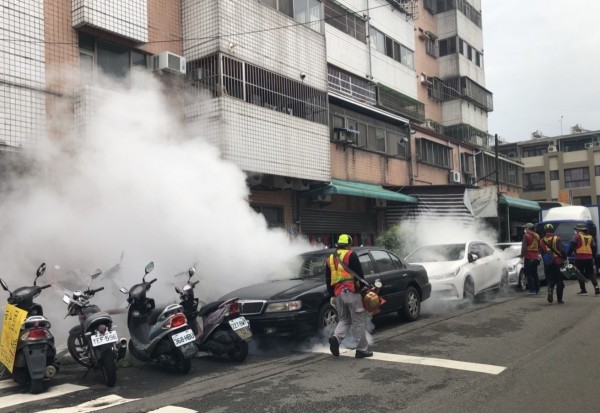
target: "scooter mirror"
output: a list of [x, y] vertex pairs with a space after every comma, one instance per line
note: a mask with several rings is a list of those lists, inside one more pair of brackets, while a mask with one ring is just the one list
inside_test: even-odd
[[92, 279], [96, 279], [98, 277], [102, 274], [102, 270], [100, 270], [99, 268], [95, 270], [90, 276]]
[[39, 277], [43, 275], [46, 269], [46, 264], [44, 263], [42, 263], [38, 268], [36, 272], [37, 277]]
[[151, 272], [154, 268], [154, 264], [155, 263], [151, 262], [145, 267], [145, 273], [146, 275]]
[[0, 284], [5, 291], [9, 291], [8, 287], [6, 283], [3, 279], [0, 279]]
[[123, 287], [122, 286], [119, 290], [120, 292], [124, 294], [128, 294], [129, 293], [127, 289]]
[[195, 274], [196, 270], [194, 267], [191, 267], [188, 272], [190, 278]]
[[67, 304], [70, 304], [70, 299], [69, 295], [65, 294], [63, 297], [63, 302]]

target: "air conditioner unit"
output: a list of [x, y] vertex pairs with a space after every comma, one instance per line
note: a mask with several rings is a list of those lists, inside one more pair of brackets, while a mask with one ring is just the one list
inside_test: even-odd
[[273, 178], [273, 183], [274, 187], [281, 189], [288, 189], [292, 188], [293, 184], [293, 179], [289, 177], [275, 176]]
[[352, 144], [356, 144], [358, 141], [358, 137], [359, 131], [353, 129], [343, 128], [334, 128], [334, 142], [339, 143]]
[[436, 129], [436, 123], [434, 121], [430, 120], [425, 120], [425, 124], [424, 126], [431, 129]]
[[431, 86], [433, 83], [427, 75], [423, 73], [420, 77], [420, 81], [422, 85]]
[[313, 197], [313, 201], [319, 203], [324, 204], [331, 203], [331, 195], [329, 194], [321, 194]]
[[600, 147], [600, 142], [596, 141], [593, 142], [594, 147]]
[[310, 184], [309, 180], [303, 179], [293, 179], [292, 184], [292, 188], [295, 190], [306, 190], [310, 189]]
[[458, 171], [449, 171], [449, 183], [460, 183], [461, 181], [461, 173]]
[[384, 199], [380, 199], [374, 198], [376, 199], [372, 199], [372, 207], [375, 208], [385, 208], [387, 205], [387, 201]]
[[557, 150], [556, 146], [552, 145], [549, 145], [547, 151], [548, 152], [557, 152]]
[[586, 143], [584, 145], [586, 149], [594, 147], [594, 143], [590, 142]]
[[248, 184], [248, 185], [253, 186], [260, 185], [262, 182], [262, 175], [260, 174], [249, 174], [246, 180]]
[[186, 59], [183, 57], [167, 51], [156, 55], [152, 56], [153, 66], [153, 70], [162, 70], [173, 73], [182, 75], [186, 74]]

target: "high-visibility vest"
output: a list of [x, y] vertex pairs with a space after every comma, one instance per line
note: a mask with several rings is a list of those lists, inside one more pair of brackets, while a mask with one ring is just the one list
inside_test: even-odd
[[525, 234], [527, 240], [527, 244], [524, 258], [531, 259], [538, 259], [539, 253], [539, 245], [540, 237], [537, 233], [533, 232], [529, 232]]
[[544, 242], [541, 243], [541, 246], [544, 252], [551, 252], [556, 260], [557, 257], [562, 260], [562, 257], [558, 254], [557, 243], [559, 239], [558, 237], [553, 234], [555, 233], [548, 233], [543, 238]]
[[[335, 262], [333, 254], [332, 253], [328, 259], [328, 264], [330, 269], [331, 279], [331, 285], [333, 286], [341, 282], [351, 281], [355, 280], [353, 276], [343, 268], [341, 264]], [[338, 259], [342, 262], [347, 266], [349, 266], [350, 250], [342, 249], [337, 249]]]
[[577, 244], [575, 248], [575, 252], [576, 254], [575, 259], [593, 259], [592, 252], [592, 247], [591, 247], [593, 239], [591, 235], [579, 232], [577, 235]]

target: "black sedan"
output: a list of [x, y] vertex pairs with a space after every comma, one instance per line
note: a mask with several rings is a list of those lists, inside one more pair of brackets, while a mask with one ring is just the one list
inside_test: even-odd
[[[325, 261], [336, 249], [310, 251], [300, 255], [295, 267], [291, 272], [288, 278], [256, 284], [234, 291], [221, 298], [239, 297], [242, 315], [248, 319], [253, 333], [257, 335], [268, 334], [280, 336], [304, 336], [324, 331], [330, 332], [337, 322], [337, 314], [334, 308], [329, 304], [330, 298], [325, 285]], [[377, 280], [381, 281], [380, 295], [387, 301], [381, 308], [380, 314], [395, 312], [408, 321], [415, 321], [420, 315], [421, 302], [430, 296], [431, 288], [426, 271], [422, 266], [409, 264], [385, 249], [376, 247], [354, 247], [353, 250], [358, 254], [366, 280], [372, 284]]]

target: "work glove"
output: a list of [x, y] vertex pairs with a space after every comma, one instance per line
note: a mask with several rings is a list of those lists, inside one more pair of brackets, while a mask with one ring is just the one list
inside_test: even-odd
[[335, 308], [336, 308], [335, 299], [335, 297], [331, 297], [330, 300], [330, 305]]

